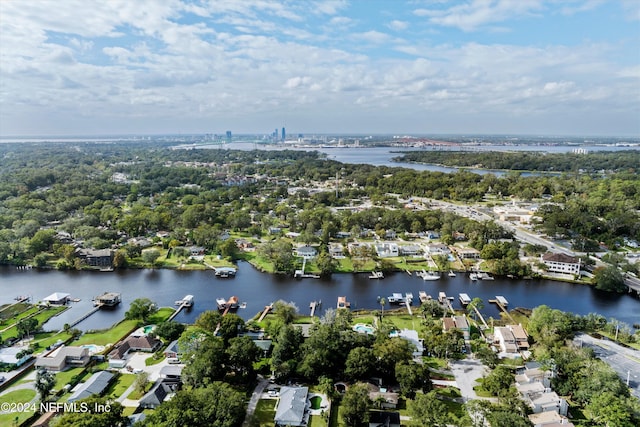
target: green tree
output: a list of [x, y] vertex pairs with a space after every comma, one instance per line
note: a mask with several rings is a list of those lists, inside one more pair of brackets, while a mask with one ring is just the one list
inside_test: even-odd
[[500, 365], [495, 368], [491, 373], [484, 378], [483, 387], [493, 395], [498, 396], [505, 394], [514, 382], [515, 378], [512, 372], [508, 367]]
[[344, 394], [341, 406], [343, 422], [348, 426], [356, 427], [360, 425], [368, 419], [368, 410], [372, 404], [371, 400], [369, 398], [367, 384], [358, 383], [349, 387]]
[[27, 337], [38, 328], [38, 320], [34, 318], [26, 318], [21, 320], [16, 324], [16, 328], [18, 333], [20, 337]]
[[156, 313], [158, 309], [156, 303], [152, 301], [148, 298], [136, 298], [130, 305], [129, 310], [125, 314], [125, 319], [138, 320], [144, 322], [148, 320], [150, 316]]
[[277, 300], [273, 305], [273, 309], [275, 316], [283, 322], [283, 324], [289, 324], [294, 321], [298, 314], [298, 309], [294, 302], [287, 302], [283, 300]]
[[208, 336], [198, 342], [198, 347], [187, 350], [184, 359], [186, 362], [182, 374], [183, 383], [192, 387], [202, 387], [224, 378], [226, 372], [225, 365], [227, 361], [224, 342], [219, 338]]
[[222, 316], [220, 312], [216, 310], [211, 310], [203, 312], [199, 315], [195, 322], [195, 325], [205, 331], [212, 333], [217, 330], [218, 326], [222, 320]]
[[585, 407], [585, 411], [594, 425], [605, 427], [630, 427], [638, 425], [633, 418], [633, 411], [626, 402], [624, 397], [619, 396], [609, 391], [606, 391], [601, 393], [597, 393]]
[[47, 370], [43, 369], [38, 369], [34, 386], [36, 390], [40, 396], [40, 401], [46, 401], [51, 391], [55, 385], [55, 376]]
[[229, 340], [229, 344], [226, 350], [229, 367], [231, 369], [238, 375], [241, 380], [245, 382], [253, 380], [255, 373], [253, 364], [259, 360], [262, 352], [250, 337], [246, 336], [236, 337]]
[[61, 416], [55, 423], [55, 427], [105, 427], [124, 426], [128, 421], [127, 417], [123, 415], [123, 407], [120, 403], [108, 400], [107, 398], [96, 397], [92, 397], [80, 401], [86, 405], [87, 411], [69, 412]]
[[144, 394], [147, 390], [147, 389], [150, 384], [149, 372], [140, 372], [142, 373], [136, 375], [136, 378], [134, 383], [134, 387], [137, 392], [141, 394]]
[[171, 321], [166, 321], [157, 325], [155, 329], [155, 334], [161, 338], [166, 341], [172, 341], [178, 339], [185, 329], [185, 325], [177, 322]]
[[240, 256], [240, 251], [234, 239], [230, 238], [222, 242], [218, 245], [218, 249], [223, 257], [230, 259], [233, 261], [237, 260]]
[[235, 390], [227, 384], [219, 382], [214, 382], [205, 388], [189, 389], [182, 390], [176, 393], [173, 398], [163, 403], [152, 413], [147, 416], [142, 425], [144, 427], [166, 427], [179, 426], [202, 427], [236, 427], [242, 424], [245, 414], [245, 395]]
[[395, 367], [395, 372], [396, 378], [399, 384], [402, 395], [410, 399], [415, 397], [417, 389], [421, 389], [423, 392], [427, 392], [431, 390], [431, 383], [428, 369], [427, 369], [422, 365], [412, 362], [398, 362]]
[[154, 249], [150, 249], [143, 252], [142, 251], [142, 256], [143, 260], [145, 263], [153, 266], [156, 262], [159, 257], [160, 257], [160, 253], [158, 250]]
[[320, 271], [320, 275], [323, 277], [329, 277], [337, 269], [338, 263], [327, 251], [323, 251], [316, 257], [315, 262]]
[[228, 313], [227, 315], [223, 316], [220, 322], [218, 330], [218, 334], [223, 340], [226, 344], [231, 338], [237, 337], [239, 333], [243, 331], [245, 323], [241, 317], [234, 313]]
[[371, 373], [375, 371], [376, 363], [376, 358], [374, 354], [373, 349], [364, 347], [356, 347], [350, 351], [347, 357], [345, 365], [345, 375], [352, 380], [360, 380], [368, 378]]
[[413, 425], [420, 426], [441, 427], [445, 427], [449, 421], [448, 410], [444, 403], [439, 400], [436, 393], [434, 391], [424, 394], [417, 394], [410, 407], [409, 412], [411, 415]]
[[614, 266], [608, 266], [606, 267], [596, 268], [594, 272], [593, 282], [596, 288], [600, 290], [612, 292], [622, 292], [626, 291], [626, 286], [621, 272]]

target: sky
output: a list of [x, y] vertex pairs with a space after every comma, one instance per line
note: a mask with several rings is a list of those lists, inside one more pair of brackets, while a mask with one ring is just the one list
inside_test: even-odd
[[288, 133], [413, 134], [486, 134], [640, 136], [640, 0], [203, 0], [1, 0], [0, 5], [0, 136], [35, 135], [81, 135], [225, 133], [268, 133], [285, 126]]

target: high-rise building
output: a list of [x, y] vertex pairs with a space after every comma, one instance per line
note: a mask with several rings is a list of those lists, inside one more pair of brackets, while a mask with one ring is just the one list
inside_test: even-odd
[[286, 140], [286, 136], [285, 127], [282, 127], [281, 138], [282, 141], [285, 141]]
[[227, 142], [231, 142], [232, 138], [232, 132], [230, 131], [226, 131], [226, 138]]

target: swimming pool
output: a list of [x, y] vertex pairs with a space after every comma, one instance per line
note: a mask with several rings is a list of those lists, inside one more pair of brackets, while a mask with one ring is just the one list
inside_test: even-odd
[[359, 324], [357, 324], [353, 326], [353, 330], [360, 333], [370, 334], [374, 334], [375, 330], [373, 326], [369, 324], [357, 323]]

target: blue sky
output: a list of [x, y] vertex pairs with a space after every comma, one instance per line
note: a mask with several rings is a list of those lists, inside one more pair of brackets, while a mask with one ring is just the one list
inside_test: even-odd
[[640, 135], [640, 2], [636, 0], [356, 0], [184, 0], [63, 0], [0, 0], [0, 136], [31, 135], [205, 133], [266, 133], [286, 125], [289, 134], [306, 133], [480, 134], [495, 133], [549, 135]]

